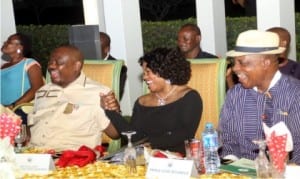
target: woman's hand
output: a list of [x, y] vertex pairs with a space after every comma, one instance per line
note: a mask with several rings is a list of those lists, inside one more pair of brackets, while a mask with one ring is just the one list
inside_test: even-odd
[[110, 92], [106, 94], [102, 93], [100, 93], [100, 103], [102, 108], [106, 110], [108, 110], [115, 111], [120, 113], [121, 112], [119, 103], [116, 98], [114, 92], [110, 91]]

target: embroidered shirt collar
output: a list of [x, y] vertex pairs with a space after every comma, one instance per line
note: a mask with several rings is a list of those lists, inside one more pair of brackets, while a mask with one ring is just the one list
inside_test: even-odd
[[75, 85], [78, 85], [85, 86], [86, 80], [86, 76], [83, 71], [81, 71], [80, 76], [74, 81], [67, 86]]

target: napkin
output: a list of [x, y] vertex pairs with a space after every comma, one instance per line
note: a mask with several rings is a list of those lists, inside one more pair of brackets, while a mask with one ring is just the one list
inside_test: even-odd
[[150, 159], [150, 157], [164, 158], [175, 159], [183, 159], [183, 155], [177, 152], [171, 152], [167, 150], [166, 151], [157, 149], [152, 149], [149, 147], [144, 146], [144, 156], [146, 163], [148, 163]]
[[84, 145], [78, 149], [78, 151], [71, 150], [67, 150], [63, 151], [62, 155], [56, 163], [57, 166], [62, 167], [72, 166], [76, 165], [80, 167], [82, 167], [90, 163], [94, 162], [96, 158], [96, 154], [93, 150], [88, 147]]
[[13, 113], [8, 109], [2, 107], [4, 106], [1, 106], [0, 123], [0, 139], [2, 139], [6, 137], [9, 137], [10, 139], [10, 143], [13, 144], [14, 144], [14, 140], [16, 135], [18, 134], [20, 130], [20, 126], [22, 122], [21, 118]]
[[287, 157], [289, 152], [293, 150], [293, 142], [291, 134], [285, 123], [281, 121], [275, 125], [270, 128], [266, 125], [263, 122], [263, 127], [265, 134], [270, 157], [273, 164], [276, 169], [280, 172], [281, 172], [285, 169], [285, 165]]
[[9, 136], [7, 136], [2, 139], [0, 139], [0, 179], [10, 179], [21, 178], [22, 174], [22, 172], [18, 166], [16, 162], [16, 157], [13, 146], [11, 145]]

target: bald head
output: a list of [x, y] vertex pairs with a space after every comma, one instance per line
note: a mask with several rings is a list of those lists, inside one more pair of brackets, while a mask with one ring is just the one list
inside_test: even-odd
[[[267, 30], [268, 31], [273, 32], [277, 34], [278, 34], [278, 35], [280, 39], [280, 45], [281, 47], [285, 47], [287, 49], [289, 47], [291, 38], [290, 35], [290, 34], [287, 29], [280, 27], [274, 27]], [[285, 43], [283, 43], [281, 42], [285, 41]]]
[[68, 60], [80, 61], [78, 62], [83, 62], [84, 58], [83, 54], [76, 46], [70, 45], [63, 45], [59, 47], [55, 49], [54, 49], [53, 53], [57, 52], [58, 51], [59, 51], [63, 53], [68, 56], [69, 56], [70, 59]]
[[178, 32], [177, 37], [177, 45], [181, 52], [184, 54], [185, 58], [195, 58], [201, 51], [200, 45], [201, 39], [201, 32], [199, 28], [196, 24], [186, 24], [182, 26]]
[[267, 31], [276, 33], [279, 37], [280, 40], [279, 45], [280, 47], [284, 47], [285, 49], [285, 51], [279, 55], [279, 60], [280, 66], [285, 65], [288, 61], [288, 55], [290, 43], [291, 37], [289, 31], [287, 29], [280, 27], [272, 27], [274, 28], [267, 29]]
[[103, 32], [100, 32], [100, 40], [101, 48], [102, 58], [105, 58], [110, 51], [110, 45], [111, 41], [109, 35]]
[[82, 53], [77, 47], [70, 45], [65, 45], [57, 48], [51, 53], [49, 62], [48, 63], [48, 69], [51, 79], [52, 83], [56, 84], [60, 86], [65, 87], [67, 86], [78, 78], [80, 74], [83, 64], [83, 60], [84, 58]]

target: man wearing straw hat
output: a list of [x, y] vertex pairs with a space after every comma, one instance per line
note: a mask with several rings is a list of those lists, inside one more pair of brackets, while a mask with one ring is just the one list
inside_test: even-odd
[[232, 57], [234, 62], [233, 71], [237, 76], [240, 83], [236, 85], [227, 92], [227, 96], [220, 115], [219, 129], [221, 133], [222, 144], [221, 157], [232, 160], [242, 158], [255, 159], [258, 153], [258, 145], [254, 144], [252, 140], [259, 139], [264, 139], [265, 137], [263, 130], [263, 123], [270, 127], [282, 121], [286, 124], [291, 133], [293, 141], [293, 150], [290, 154], [290, 162], [300, 164], [300, 81], [296, 79], [283, 74], [278, 69], [278, 54], [282, 53], [285, 49], [279, 46], [279, 38], [276, 33], [256, 30], [249, 30], [239, 34], [236, 43], [235, 49], [227, 52], [227, 57]]

